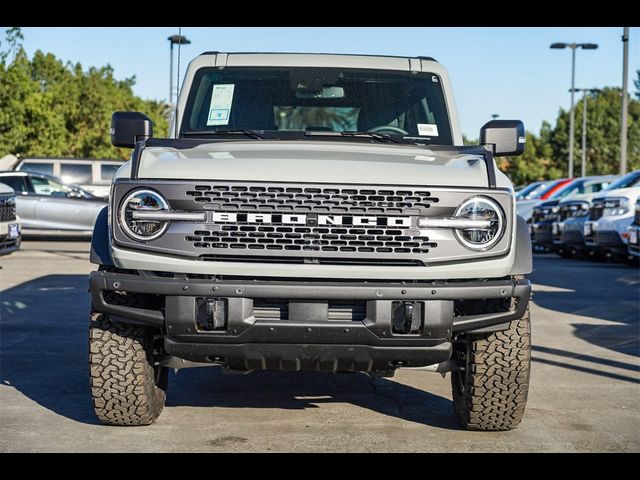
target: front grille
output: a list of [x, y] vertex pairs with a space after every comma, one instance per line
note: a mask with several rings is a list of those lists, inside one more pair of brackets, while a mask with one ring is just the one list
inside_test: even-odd
[[594, 201], [590, 209], [589, 214], [589, 220], [596, 220], [600, 219], [603, 215], [604, 207], [604, 201]]
[[[500, 205], [508, 220], [513, 212], [510, 192], [505, 190], [444, 188], [440, 187], [310, 183], [210, 181], [175, 181], [145, 182], [145, 188], [156, 190], [166, 198], [171, 208], [177, 211], [204, 213], [204, 221], [170, 222], [164, 235], [143, 244], [129, 238], [121, 228], [117, 218], [113, 217], [115, 243], [119, 246], [206, 261], [339, 264], [420, 266], [441, 261], [459, 261], [501, 255], [508, 251], [512, 225], [506, 221], [506, 231], [497, 245], [488, 252], [471, 251], [462, 245], [452, 229], [422, 229], [417, 226], [420, 216], [451, 217], [462, 202], [476, 195], [489, 196]], [[118, 205], [133, 188], [139, 188], [139, 182], [119, 181], [114, 190], [113, 203]]]
[[16, 197], [12, 194], [0, 194], [0, 222], [15, 220], [16, 216], [15, 202], [9, 203], [9, 200]]
[[562, 206], [561, 206], [558, 212], [557, 222], [562, 222], [571, 216], [571, 211], [569, 207], [569, 205], [564, 205]]
[[401, 253], [412, 253], [425, 254], [438, 245], [425, 237], [408, 235], [401, 229], [382, 227], [360, 227], [356, 228], [336, 227], [315, 227], [269, 226], [242, 223], [231, 225], [221, 225], [219, 230], [194, 230], [193, 235], [189, 235], [184, 238], [197, 249], [223, 248], [237, 251], [248, 250], [303, 252], [322, 252]]
[[323, 187], [301, 186], [297, 187], [285, 186], [202, 185], [198, 184], [191, 190], [186, 191], [186, 196], [214, 210], [234, 212], [238, 211], [255, 212], [306, 213], [304, 212], [346, 214], [373, 214], [378, 215], [415, 214], [439, 201], [438, 197], [433, 197], [429, 191], [422, 189], [393, 188]]
[[636, 206], [633, 223], [633, 225], [640, 225], [640, 208]]

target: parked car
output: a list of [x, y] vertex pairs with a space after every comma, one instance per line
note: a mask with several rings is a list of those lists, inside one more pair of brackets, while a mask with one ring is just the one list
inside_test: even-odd
[[[553, 223], [557, 221], [559, 212], [559, 203], [564, 199], [574, 198], [577, 196], [587, 194], [593, 194], [601, 191], [615, 181], [618, 177], [613, 175], [605, 176], [583, 177], [575, 179], [556, 192], [551, 200], [545, 201], [534, 207], [531, 220], [531, 227], [532, 239], [535, 244], [545, 249], [557, 251], [557, 245], [554, 241]], [[556, 226], [556, 234], [559, 242], [559, 231]]]
[[123, 161], [100, 159], [51, 158], [26, 158], [19, 161], [13, 170], [47, 174], [60, 178], [63, 183], [76, 185], [98, 197], [108, 198], [111, 181], [116, 171], [123, 165]]
[[16, 214], [16, 197], [13, 189], [4, 183], [0, 183], [0, 255], [5, 255], [19, 249], [21, 241], [21, 232], [19, 220]]
[[24, 235], [45, 235], [68, 234], [87, 236], [91, 236], [97, 215], [106, 204], [105, 199], [96, 196], [75, 185], [66, 184], [56, 177], [42, 174], [19, 171], [0, 172], [0, 181], [10, 186], [16, 192], [16, 207], [17, 213], [20, 218]]
[[[596, 197], [602, 195], [600, 193], [594, 194], [595, 193], [579, 195], [564, 201], [560, 202], [557, 222], [552, 225], [552, 230], [554, 234], [554, 243], [559, 252], [567, 255], [582, 254], [590, 254], [594, 253], [594, 248], [585, 244], [584, 233], [584, 225], [588, 219], [592, 201]], [[603, 191], [609, 192], [620, 189], [631, 187], [640, 184], [640, 171], [635, 171], [626, 175], [612, 183]]]
[[545, 200], [552, 199], [561, 189], [574, 180], [575, 179], [571, 179], [565, 178], [553, 181], [535, 197], [530, 199], [521, 199], [516, 202], [516, 206], [517, 214], [521, 216], [529, 223], [533, 212], [533, 208]]
[[631, 186], [609, 191], [593, 199], [588, 220], [584, 226], [585, 244], [602, 251], [608, 255], [626, 260], [628, 254], [627, 239], [629, 235], [628, 230], [634, 220], [636, 202], [640, 196], [640, 179]]
[[636, 202], [635, 206], [634, 215], [634, 219], [631, 225], [628, 230], [628, 244], [629, 254], [635, 257], [640, 257], [640, 197]]
[[535, 199], [555, 181], [551, 180], [546, 181], [537, 181], [530, 184], [521, 188], [520, 190], [516, 191], [515, 197], [517, 201], [522, 200], [528, 200]]

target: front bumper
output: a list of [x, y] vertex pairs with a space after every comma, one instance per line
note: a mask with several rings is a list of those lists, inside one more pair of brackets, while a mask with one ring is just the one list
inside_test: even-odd
[[[164, 344], [167, 355], [190, 361], [221, 364], [235, 370], [276, 369], [315, 369], [333, 371], [388, 371], [400, 366], [425, 366], [450, 359], [454, 336], [459, 332], [503, 330], [507, 322], [521, 318], [526, 310], [531, 292], [530, 281], [509, 279], [473, 281], [407, 283], [349, 282], [266, 281], [187, 279], [152, 277], [100, 271], [90, 274], [90, 288], [94, 310], [109, 314], [119, 321], [157, 326], [165, 332]], [[419, 302], [422, 307], [422, 326], [419, 333], [395, 333], [392, 321], [393, 302]], [[197, 320], [199, 303], [204, 300], [223, 300], [226, 306], [224, 330], [203, 330]], [[511, 310], [471, 315], [456, 315], [456, 303], [461, 301], [516, 298]], [[108, 303], [104, 296], [107, 291], [147, 294], [159, 300], [157, 309], [143, 309]], [[331, 302], [360, 302], [364, 309], [364, 315], [357, 319], [328, 318]], [[286, 318], [266, 317], [257, 308], [266, 301], [279, 305], [285, 304]]]
[[552, 222], [541, 222], [537, 223], [534, 223], [532, 227], [533, 231], [533, 240], [536, 244], [544, 246], [551, 248], [554, 246], [554, 240], [552, 230]]
[[[19, 249], [21, 242], [21, 224], [16, 220], [11, 220], [13, 221], [0, 222], [0, 255], [4, 255]], [[17, 230], [17, 236], [15, 235]]]
[[640, 256], [640, 226], [636, 225], [632, 225], [628, 230], [628, 236], [629, 240], [628, 247], [629, 253], [634, 256]]

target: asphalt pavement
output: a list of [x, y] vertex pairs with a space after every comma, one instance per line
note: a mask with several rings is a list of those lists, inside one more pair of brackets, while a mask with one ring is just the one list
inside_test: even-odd
[[312, 372], [262, 372], [245, 375], [222, 375], [218, 368], [189, 369], [170, 374], [167, 404], [156, 424], [146, 427], [109, 427], [99, 425], [93, 413], [88, 384], [87, 343], [89, 301], [87, 273], [95, 267], [88, 262], [88, 243], [84, 241], [24, 242], [22, 250], [0, 259], [0, 452], [26, 451], [133, 452], [253, 452], [280, 451], [311, 452], [474, 451], [579, 452], [640, 451], [640, 276], [638, 270], [624, 265], [562, 259], [551, 254], [534, 257], [532, 321], [533, 359], [529, 400], [522, 425], [512, 432], [469, 432], [461, 430], [452, 409], [449, 375], [401, 369], [392, 379], [373, 379], [363, 374], [337, 375]]

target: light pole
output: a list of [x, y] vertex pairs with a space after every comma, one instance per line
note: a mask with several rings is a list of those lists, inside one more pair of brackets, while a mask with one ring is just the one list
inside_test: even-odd
[[574, 140], [574, 122], [575, 118], [574, 111], [574, 101], [575, 79], [575, 53], [577, 48], [580, 48], [589, 50], [598, 48], [598, 44], [586, 43], [554, 43], [550, 45], [550, 49], [559, 49], [570, 48], [572, 51], [572, 66], [571, 89], [570, 129], [569, 144], [569, 157], [568, 174], [569, 178], [573, 178], [573, 162]]
[[583, 93], [582, 137], [582, 143], [581, 166], [581, 177], [586, 177], [586, 160], [587, 124], [587, 94], [600, 92], [601, 90], [596, 88], [586, 89], [574, 88], [572, 93], [582, 91]]
[[628, 57], [629, 49], [628, 45], [629, 35], [629, 27], [624, 27], [622, 39], [623, 45], [623, 75], [622, 98], [621, 124], [620, 141], [620, 175], [626, 174], [627, 162], [627, 132], [628, 98], [627, 90], [628, 74]]
[[187, 45], [191, 43], [185, 36], [179, 35], [171, 35], [168, 39], [170, 43], [170, 68], [169, 91], [169, 104], [173, 109], [173, 48], [174, 44]]

